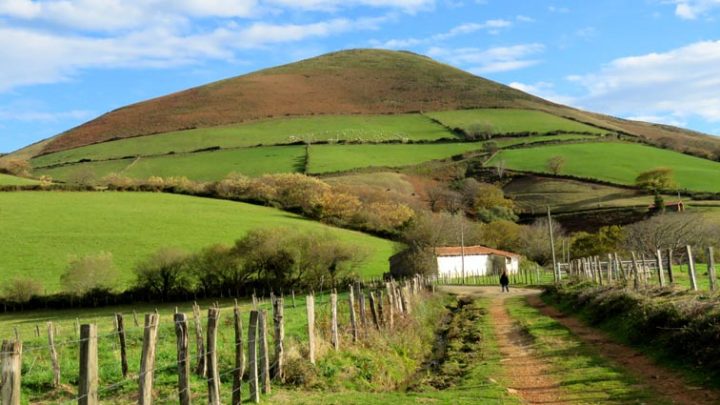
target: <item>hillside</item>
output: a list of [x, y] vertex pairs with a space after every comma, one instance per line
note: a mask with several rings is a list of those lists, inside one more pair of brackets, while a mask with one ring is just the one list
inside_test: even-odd
[[[378, 115], [436, 111], [448, 111], [475, 108], [508, 108], [543, 111], [557, 117], [565, 117], [600, 128], [643, 138], [652, 143], [710, 158], [720, 157], [720, 139], [677, 128], [624, 120], [562, 106], [482, 78], [417, 54], [393, 51], [361, 49], [337, 52], [224, 80], [120, 108], [64, 133], [16, 152], [16, 156], [31, 157], [108, 141], [139, 136], [174, 133], [180, 137], [191, 135], [193, 130], [223, 127], [296, 116], [373, 114]], [[248, 138], [247, 142], [267, 144], [278, 143], [269, 130], [257, 137], [257, 133], [244, 134], [240, 131], [236, 138]]]
[[16, 192], [12, 193], [0, 193], [0, 240], [9, 241], [0, 245], [0, 274], [9, 279], [21, 275], [41, 280], [46, 293], [57, 292], [60, 288], [60, 278], [72, 257], [110, 252], [122, 276], [122, 286], [127, 287], [133, 280], [132, 268], [160, 248], [175, 247], [194, 252], [217, 243], [231, 244], [252, 229], [282, 227], [300, 229], [306, 232], [330, 232], [341, 240], [360, 247], [367, 255], [358, 271], [363, 277], [378, 276], [387, 270], [387, 259], [393, 252], [394, 242], [356, 232], [330, 227], [280, 210], [235, 202], [157, 193]]

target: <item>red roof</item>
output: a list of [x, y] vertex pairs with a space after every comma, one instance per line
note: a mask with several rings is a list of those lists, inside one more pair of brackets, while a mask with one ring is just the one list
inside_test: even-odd
[[[464, 255], [486, 255], [490, 254], [508, 257], [519, 257], [519, 255], [514, 253], [477, 245], [478, 246], [468, 246], [464, 247]], [[436, 256], [458, 256], [462, 255], [462, 247], [455, 246], [453, 247], [440, 247], [435, 249]]]

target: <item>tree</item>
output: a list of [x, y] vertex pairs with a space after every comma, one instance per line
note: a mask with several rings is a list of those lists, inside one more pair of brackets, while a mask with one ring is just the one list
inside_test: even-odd
[[490, 123], [484, 122], [476, 122], [468, 125], [464, 132], [466, 136], [466, 138], [470, 140], [489, 139], [491, 138], [494, 132], [494, 128]]
[[559, 155], [557, 155], [548, 159], [547, 163], [547, 167], [550, 172], [554, 175], [559, 175], [563, 169], [565, 165], [566, 161], [564, 157]]
[[[546, 218], [542, 218], [535, 221], [532, 225], [524, 227], [520, 236], [521, 252], [528, 258], [542, 265], [551, 263], [552, 253], [549, 233], [548, 232], [548, 223]], [[553, 235], [555, 239], [557, 248], [557, 242], [564, 236], [564, 231], [558, 221], [552, 220]]]
[[515, 252], [519, 251], [521, 247], [521, 235], [524, 231], [524, 227], [508, 220], [500, 220], [489, 223], [483, 226], [482, 240], [483, 244], [489, 247]]
[[28, 161], [24, 159], [18, 158], [13, 158], [8, 157], [0, 159], [0, 173], [4, 173], [13, 175], [18, 176], [29, 176], [32, 167]]
[[66, 181], [70, 184], [86, 187], [96, 186], [97, 181], [97, 177], [95, 171], [91, 168], [87, 166], [80, 165], [80, 167], [69, 174]]
[[614, 252], [620, 249], [625, 240], [625, 236], [622, 227], [615, 225], [600, 228], [596, 233], [591, 233], [581, 232], [575, 235], [574, 240], [571, 245], [571, 250], [574, 257], [578, 258], [592, 256], [599, 256]]
[[680, 252], [686, 245], [699, 246], [712, 246], [720, 237], [720, 232], [715, 224], [708, 221], [702, 214], [688, 213], [675, 213], [656, 216], [649, 219], [629, 225], [624, 228], [625, 234], [624, 247], [628, 250], [644, 253], [650, 255], [655, 254], [657, 249], [673, 249]]
[[109, 291], [116, 287], [119, 275], [112, 259], [112, 254], [108, 252], [102, 252], [96, 255], [91, 255], [79, 258], [72, 259], [61, 278], [61, 283], [65, 292], [78, 296], [82, 296], [94, 290], [104, 290]]
[[640, 173], [636, 178], [635, 181], [636, 186], [647, 191], [656, 193], [665, 190], [675, 189], [676, 184], [673, 178], [673, 172], [671, 168], [666, 168], [660, 167]]
[[137, 286], [159, 295], [166, 301], [173, 293], [189, 289], [190, 285], [191, 279], [187, 270], [187, 262], [188, 256], [184, 251], [174, 248], [162, 248], [147, 259], [139, 264], [135, 269], [136, 280]]
[[2, 288], [3, 297], [8, 300], [15, 303], [23, 304], [29, 301], [35, 296], [38, 296], [42, 293], [43, 289], [42, 285], [37, 281], [28, 277], [17, 277], [5, 282]]
[[236, 291], [249, 279], [249, 273], [242, 264], [242, 259], [233, 253], [231, 248], [221, 245], [213, 245], [202, 250], [198, 253], [191, 256], [186, 262], [188, 272], [193, 278], [206, 295], [217, 294], [218, 291], [224, 291], [228, 289]]

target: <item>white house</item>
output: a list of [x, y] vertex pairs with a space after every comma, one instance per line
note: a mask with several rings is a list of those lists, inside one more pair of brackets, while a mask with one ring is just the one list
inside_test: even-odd
[[500, 275], [504, 269], [509, 274], [516, 274], [519, 269], [519, 263], [520, 257], [518, 254], [490, 248], [482, 246], [469, 246], [465, 247], [442, 247], [434, 249], [437, 260], [438, 275], [442, 276], [445, 275], [455, 277], [459, 277], [463, 275], [463, 268], [465, 276]]

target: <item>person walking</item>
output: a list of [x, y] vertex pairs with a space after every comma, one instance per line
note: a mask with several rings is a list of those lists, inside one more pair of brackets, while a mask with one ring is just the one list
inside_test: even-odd
[[504, 270], [501, 275], [500, 278], [500, 283], [502, 290], [502, 292], [509, 292], [509, 279], [506, 271]]

